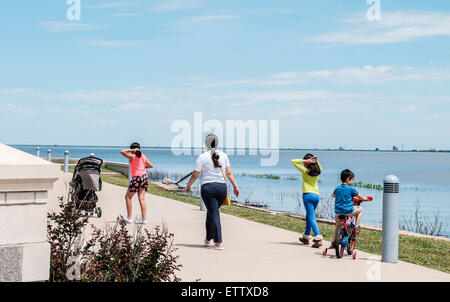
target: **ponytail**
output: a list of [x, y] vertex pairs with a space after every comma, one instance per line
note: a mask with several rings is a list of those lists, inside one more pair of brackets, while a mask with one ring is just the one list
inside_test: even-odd
[[135, 153], [138, 158], [141, 158], [142, 154], [140, 150], [140, 143], [139, 145], [139, 143], [134, 143], [130, 145], [130, 149], [135, 149], [139, 149], [139, 150], [136, 151]]
[[[310, 176], [315, 177], [320, 175], [321, 174], [321, 170], [317, 162], [315, 163], [314, 163], [306, 165], [306, 167], [308, 170], [307, 174]], [[309, 159], [313, 157], [314, 157], [314, 155], [309, 153], [303, 157], [304, 160]]]
[[216, 135], [214, 134], [209, 134], [205, 139], [205, 144], [206, 148], [211, 150], [212, 159], [214, 164], [215, 169], [216, 168], [220, 168], [222, 167], [220, 163], [219, 162], [220, 155], [215, 150], [218, 144], [218, 139]]
[[219, 162], [220, 155], [214, 150], [212, 152], [212, 158], [214, 165], [215, 168], [220, 168], [222, 167], [220, 163]]

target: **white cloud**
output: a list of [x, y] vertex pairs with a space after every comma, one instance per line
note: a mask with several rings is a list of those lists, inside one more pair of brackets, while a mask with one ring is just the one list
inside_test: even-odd
[[162, 0], [152, 8], [154, 9], [152, 10], [171, 11], [190, 9], [199, 8], [201, 5], [201, 1], [199, 0]]
[[127, 47], [141, 45], [145, 42], [144, 41], [138, 40], [86, 40], [85, 43], [91, 45], [95, 46], [110, 47]]
[[262, 15], [284, 14], [292, 14], [296, 12], [295, 10], [287, 8], [258, 8], [260, 9], [255, 9], [251, 11], [251, 14]]
[[204, 23], [216, 21], [229, 20], [237, 19], [238, 17], [239, 16], [231, 15], [207, 15], [203, 16], [195, 16], [180, 22], [185, 23]]
[[400, 11], [396, 12], [383, 12], [381, 21], [368, 21], [363, 13], [356, 15], [343, 21], [350, 27], [346, 30], [317, 35], [307, 38], [307, 41], [315, 42], [339, 44], [377, 44], [396, 43], [412, 41], [435, 36], [450, 36], [450, 16], [448, 13], [434, 12], [407, 12]]
[[125, 2], [121, 1], [123, 2], [108, 2], [99, 4], [91, 5], [87, 6], [87, 8], [96, 9], [113, 8], [132, 7], [137, 6], [141, 4], [140, 2]]
[[111, 17], [136, 17], [141, 16], [140, 14], [136, 13], [113, 13], [108, 15]]
[[24, 106], [20, 106], [15, 104], [9, 103], [8, 104], [2, 105], [0, 107], [0, 114], [4, 114], [8, 115], [12, 114], [17, 115], [23, 116], [21, 115], [28, 116], [35, 116], [38, 114], [36, 110], [28, 108]]
[[[391, 66], [383, 65], [377, 66], [367, 65], [365, 66], [350, 66], [337, 69], [328, 69], [294, 72], [280, 72], [265, 78], [253, 79], [244, 79], [224, 81], [209, 81], [205, 79], [197, 81], [199, 86], [206, 87], [240, 86], [244, 85], [265, 86], [282, 86], [297, 85], [312, 82], [326, 82], [376, 84], [397, 81], [429, 81], [446, 80], [450, 79], [450, 71], [443, 69], [419, 69], [409, 66]], [[190, 83], [195, 85], [195, 80]]]
[[84, 31], [99, 30], [109, 27], [109, 25], [92, 24], [80, 23], [76, 22], [76, 23], [49, 21], [41, 23], [41, 27], [42, 25], [47, 31], [54, 32], [80, 31]]
[[117, 120], [104, 120], [100, 119], [102, 120], [98, 120], [95, 122], [96, 126], [103, 128], [106, 127], [110, 127], [115, 126], [119, 124], [119, 121]]
[[126, 103], [121, 105], [114, 109], [112, 110], [115, 111], [119, 112], [124, 111], [126, 112], [131, 111], [139, 111], [143, 109], [149, 109], [154, 111], [159, 110], [161, 106], [158, 104], [150, 104], [134, 102], [130, 102], [132, 103]]

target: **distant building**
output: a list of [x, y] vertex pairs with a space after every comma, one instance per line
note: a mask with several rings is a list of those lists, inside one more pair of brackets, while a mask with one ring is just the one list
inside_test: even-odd
[[393, 146], [393, 151], [397, 151], [400, 149], [396, 146]]
[[375, 147], [375, 151], [379, 151], [379, 150], [378, 146], [376, 149]]
[[337, 149], [340, 151], [346, 150], [345, 149], [345, 148], [341, 146]]

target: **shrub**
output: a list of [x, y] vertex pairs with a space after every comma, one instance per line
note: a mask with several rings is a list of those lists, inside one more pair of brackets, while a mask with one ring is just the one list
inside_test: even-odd
[[67, 281], [66, 272], [68, 268], [67, 263], [70, 256], [79, 256], [82, 246], [82, 234], [85, 226], [88, 222], [88, 217], [81, 217], [77, 211], [74, 211], [73, 203], [65, 203], [62, 197], [58, 197], [61, 213], [47, 213], [47, 237], [51, 247], [50, 270], [50, 281], [57, 282]]
[[63, 198], [59, 198], [61, 212], [48, 214], [48, 240], [51, 245], [51, 258], [50, 281], [57, 282], [64, 282], [69, 281], [65, 274], [72, 265], [67, 263], [71, 256], [79, 258], [80, 263], [81, 281], [90, 282], [158, 282], [167, 281], [172, 282], [181, 281], [175, 274], [181, 267], [177, 262], [178, 256], [173, 256], [174, 251], [173, 242], [174, 234], [168, 232], [167, 227], [156, 226], [152, 232], [139, 226], [131, 234], [127, 229], [125, 221], [119, 215], [114, 226], [106, 226], [103, 230], [92, 225], [92, 233], [89, 240], [83, 241], [83, 232], [88, 221], [88, 217], [81, 217], [73, 208], [72, 204], [63, 202]]
[[114, 227], [108, 227], [103, 231], [93, 226], [92, 237], [87, 243], [83, 252], [85, 258], [81, 268], [85, 272], [85, 277], [90, 281], [123, 282], [143, 282], [180, 281], [175, 274], [180, 269], [181, 265], [175, 264], [178, 257], [171, 254], [176, 250], [172, 246], [174, 234], [168, 233], [167, 228], [156, 226], [154, 233], [150, 232], [146, 229], [143, 231], [141, 226], [138, 227], [134, 235], [130, 234], [126, 227], [126, 222], [119, 217]]

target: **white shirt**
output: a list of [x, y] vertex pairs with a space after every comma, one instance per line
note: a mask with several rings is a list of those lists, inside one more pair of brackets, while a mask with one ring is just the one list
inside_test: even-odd
[[[215, 168], [213, 163], [211, 151], [206, 151], [198, 157], [194, 170], [201, 173], [201, 185], [208, 183], [216, 182], [221, 183], [225, 183], [225, 181], [220, 168]], [[218, 160], [222, 167], [222, 170], [225, 175], [226, 172], [226, 167], [230, 167], [228, 156], [223, 151], [215, 150], [220, 155], [219, 160]]]

